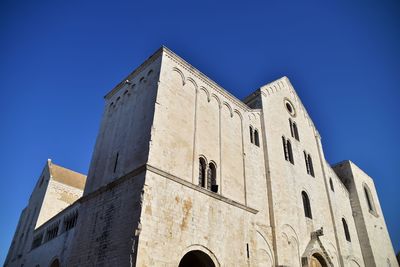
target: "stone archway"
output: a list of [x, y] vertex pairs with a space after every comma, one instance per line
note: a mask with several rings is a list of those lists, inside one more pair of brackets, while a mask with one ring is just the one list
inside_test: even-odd
[[179, 267], [215, 267], [215, 265], [212, 259], [205, 253], [199, 250], [192, 250], [185, 254], [183, 258], [181, 260], [179, 264]]
[[320, 254], [316, 253], [315, 253], [311, 256], [310, 257], [310, 267], [326, 267], [329, 265], [327, 265], [325, 260]]
[[50, 267], [60, 267], [60, 263], [58, 259], [56, 259], [58, 258], [54, 259], [50, 265]]

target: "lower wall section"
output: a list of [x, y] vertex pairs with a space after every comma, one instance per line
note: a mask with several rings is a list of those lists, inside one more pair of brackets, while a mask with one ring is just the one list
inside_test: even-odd
[[[18, 266], [42, 266], [46, 267], [51, 265], [52, 261], [58, 261], [62, 266], [66, 266], [66, 262], [71, 250], [73, 246], [73, 240], [75, 228], [69, 231], [65, 232], [54, 239], [51, 240], [32, 250], [27, 254], [25, 263]], [[9, 266], [17, 266], [12, 264]]]
[[75, 232], [74, 246], [66, 266], [135, 266], [136, 256], [136, 247], [137, 241], [136, 234], [141, 211], [141, 204], [142, 192], [144, 181], [145, 171], [135, 176], [121, 178], [117, 183], [111, 184], [92, 195], [84, 197], [80, 209], [80, 214]]
[[141, 221], [142, 229], [140, 233], [138, 247], [137, 266], [172, 266], [177, 267], [185, 254], [193, 250], [200, 250], [211, 258], [216, 266], [272, 266], [273, 262], [270, 228], [263, 222], [257, 222], [258, 215], [256, 210], [251, 211], [237, 205], [209, 196], [201, 190], [197, 190], [177, 181], [169, 179], [159, 174], [148, 171], [146, 175], [146, 181], [144, 186], [143, 207]]

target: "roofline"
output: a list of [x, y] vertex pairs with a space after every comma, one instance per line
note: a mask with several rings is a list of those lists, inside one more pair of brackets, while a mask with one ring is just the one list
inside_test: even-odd
[[140, 65], [135, 69], [120, 82], [110, 91], [104, 96], [104, 99], [108, 100], [109, 99], [125, 84], [127, 80], [128, 82], [130, 78], [138, 73], [144, 69], [151, 63], [155, 61], [162, 53], [166, 49], [168, 49], [164, 46], [162, 46], [158, 49], [150, 56]]

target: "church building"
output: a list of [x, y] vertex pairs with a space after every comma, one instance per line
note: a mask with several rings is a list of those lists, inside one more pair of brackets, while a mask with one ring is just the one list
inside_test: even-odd
[[81, 266], [196, 267], [263, 267], [276, 266], [305, 267], [330, 266], [369, 267], [398, 266], [373, 179], [352, 161], [347, 160], [331, 165], [326, 161], [319, 133], [287, 77], [283, 77], [259, 88], [243, 100], [238, 99], [166, 47], [161, 47], [105, 96], [104, 111], [87, 177], [47, 161], [26, 207], [21, 214], [4, 266], [33, 267]]

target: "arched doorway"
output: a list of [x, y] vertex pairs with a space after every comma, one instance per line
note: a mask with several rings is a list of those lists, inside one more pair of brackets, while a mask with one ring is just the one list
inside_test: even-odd
[[317, 252], [310, 257], [310, 267], [327, 267], [327, 265], [324, 258], [319, 254]]
[[58, 259], [57, 259], [53, 260], [53, 261], [50, 266], [51, 267], [60, 267], [60, 263]]
[[194, 250], [185, 254], [183, 258], [181, 260], [179, 264], [179, 267], [215, 267], [215, 265], [211, 258], [205, 253], [199, 250]]

